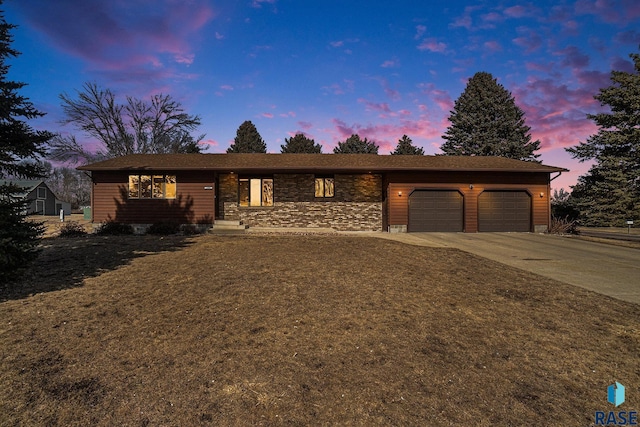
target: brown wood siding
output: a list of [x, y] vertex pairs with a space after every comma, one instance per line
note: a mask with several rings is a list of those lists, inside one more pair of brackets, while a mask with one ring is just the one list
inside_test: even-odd
[[[129, 172], [116, 172], [93, 172], [92, 205], [93, 222], [100, 222], [111, 220], [126, 223], [134, 223], [147, 224], [162, 221], [176, 221], [182, 223], [209, 223], [213, 221], [215, 204], [214, 177], [213, 172], [203, 171], [176, 172], [177, 190], [176, 199], [131, 199], [127, 198]], [[163, 171], [142, 171], [141, 174], [163, 174]], [[139, 173], [134, 170], [130, 173]], [[211, 186], [213, 189], [204, 189]]]
[[433, 172], [390, 172], [386, 174], [388, 183], [432, 183], [436, 184], [445, 183], [463, 184], [467, 186], [470, 184], [476, 185], [485, 184], [510, 184], [533, 185], [547, 185], [549, 180], [549, 173], [495, 172], [457, 172], [453, 171]]
[[387, 184], [387, 225], [408, 225], [408, 197], [415, 189], [429, 189], [458, 190], [464, 195], [464, 232], [478, 232], [478, 195], [484, 190], [525, 190], [532, 196], [532, 230], [536, 230], [536, 225], [543, 228], [549, 226], [549, 173], [475, 173], [443, 172], [438, 174], [430, 173], [390, 173], [385, 180]]

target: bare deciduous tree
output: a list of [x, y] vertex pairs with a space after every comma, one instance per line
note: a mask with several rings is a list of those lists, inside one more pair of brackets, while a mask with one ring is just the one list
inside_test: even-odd
[[180, 103], [172, 99], [170, 95], [154, 94], [149, 101], [128, 97], [125, 104], [118, 104], [115, 95], [110, 89], [101, 89], [96, 83], [85, 83], [76, 100], [67, 94], [60, 95], [65, 118], [61, 123], [73, 125], [91, 139], [100, 143], [101, 146], [95, 154], [78, 142], [75, 135], [57, 135], [52, 144], [51, 158], [61, 161], [88, 162], [136, 153], [200, 153], [198, 143], [205, 135], [194, 138], [191, 134], [200, 124], [200, 117], [185, 113]]

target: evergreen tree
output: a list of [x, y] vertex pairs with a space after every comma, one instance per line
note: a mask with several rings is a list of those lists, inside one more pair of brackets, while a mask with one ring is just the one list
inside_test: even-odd
[[333, 149], [334, 154], [378, 154], [379, 147], [372, 141], [368, 141], [366, 137], [363, 141], [357, 134], [353, 134], [343, 142], [338, 142], [338, 145]]
[[395, 150], [390, 154], [395, 155], [424, 155], [424, 151], [423, 148], [414, 146], [411, 139], [407, 135], [403, 135], [401, 139], [399, 140]]
[[524, 112], [517, 106], [511, 93], [498, 83], [491, 74], [484, 72], [478, 72], [469, 80], [465, 89], [456, 102], [449, 118], [451, 124], [447, 129], [443, 137], [446, 141], [440, 148], [447, 155], [461, 155], [498, 156], [522, 160], [535, 160], [539, 155], [534, 153], [540, 148], [540, 141], [531, 141], [530, 128], [525, 123]]
[[43, 229], [42, 225], [27, 221], [24, 212], [27, 203], [19, 196], [23, 189], [12, 185], [3, 179], [11, 176], [18, 178], [37, 178], [42, 176], [42, 171], [37, 160], [45, 154], [45, 146], [52, 136], [50, 132], [33, 130], [24, 120], [33, 119], [45, 115], [36, 109], [28, 99], [19, 95], [17, 91], [26, 85], [23, 83], [6, 80], [9, 67], [5, 61], [10, 57], [15, 57], [20, 54], [9, 46], [13, 40], [9, 32], [16, 26], [7, 23], [4, 17], [4, 13], [0, 11], [0, 283], [5, 283], [37, 256], [37, 246]]
[[239, 126], [234, 142], [227, 150], [227, 153], [266, 153], [266, 144], [258, 132], [254, 124], [250, 121], [245, 121]]
[[617, 158], [605, 158], [591, 168], [587, 174], [578, 178], [578, 182], [573, 188], [571, 195], [575, 206], [579, 213], [580, 224], [584, 226], [624, 226], [625, 220], [630, 219], [638, 220], [640, 217], [637, 212], [640, 205], [637, 193], [633, 193], [627, 172], [617, 166], [621, 165]]
[[285, 138], [285, 144], [281, 146], [281, 153], [321, 153], [322, 148], [320, 144], [316, 144], [314, 140], [308, 138], [302, 134], [297, 134], [291, 138]]
[[610, 111], [587, 116], [599, 126], [598, 133], [589, 137], [586, 141], [566, 150], [579, 161], [596, 160], [594, 164], [585, 176], [580, 177], [572, 192], [572, 196], [579, 210], [582, 224], [590, 226], [623, 226], [626, 220], [640, 220], [640, 54], [630, 54], [634, 64], [634, 72], [611, 71], [611, 86], [601, 89], [598, 95], [593, 97], [604, 106], [608, 104]]

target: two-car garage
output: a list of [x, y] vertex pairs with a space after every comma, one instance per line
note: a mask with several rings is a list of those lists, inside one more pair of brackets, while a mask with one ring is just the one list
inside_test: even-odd
[[[465, 204], [465, 198], [459, 190], [426, 190], [416, 189], [409, 196], [409, 205], [408, 232], [461, 232], [465, 230], [465, 209], [471, 208]], [[488, 190], [480, 193], [475, 200], [477, 204], [477, 230], [481, 232], [527, 232], [531, 230], [531, 195], [526, 191]]]

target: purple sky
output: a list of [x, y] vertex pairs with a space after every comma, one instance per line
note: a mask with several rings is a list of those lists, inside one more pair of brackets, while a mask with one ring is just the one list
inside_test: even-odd
[[602, 109], [592, 96], [609, 84], [610, 70], [632, 71], [628, 54], [637, 52], [640, 44], [640, 0], [593, 0], [510, 2], [407, 1], [381, 2], [364, 1], [224, 0], [5, 0], [3, 7], [8, 23], [17, 24], [13, 47], [23, 53], [12, 64], [10, 78], [28, 83], [21, 93], [48, 115], [32, 124], [36, 127], [58, 132], [74, 132], [84, 143], [91, 143], [68, 126], [61, 126], [60, 93], [74, 94], [86, 82], [94, 82], [123, 96], [145, 97], [157, 93], [168, 93], [181, 102], [189, 113], [201, 116], [207, 152], [225, 152], [242, 121], [253, 120], [271, 152], [279, 152], [284, 139], [301, 131], [321, 144], [325, 153], [354, 132], [379, 143], [381, 155], [390, 152], [404, 133], [429, 154], [440, 153], [441, 137], [447, 127], [449, 112], [472, 74], [487, 70], [514, 95], [517, 103], [524, 111], [534, 139], [541, 139], [543, 163], [572, 169], [553, 183], [556, 188], [572, 185], [590, 166], [573, 161], [563, 148], [583, 141], [598, 130], [585, 115]]

